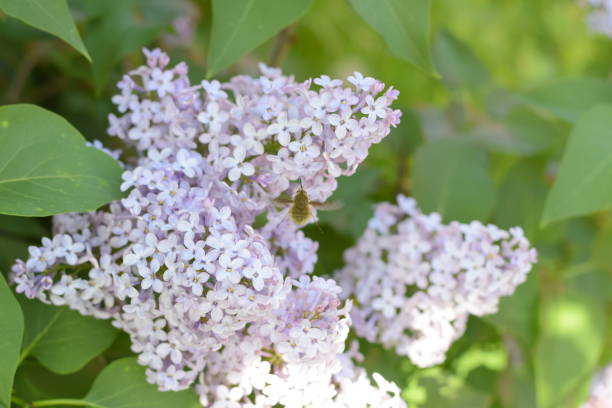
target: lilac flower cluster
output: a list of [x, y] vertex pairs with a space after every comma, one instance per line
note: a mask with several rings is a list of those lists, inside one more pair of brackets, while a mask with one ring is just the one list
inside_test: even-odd
[[590, 11], [587, 17], [587, 24], [591, 31], [612, 37], [612, 0], [581, 0], [581, 3], [587, 6], [590, 10]]
[[356, 245], [345, 252], [345, 267], [336, 273], [335, 277], [344, 291], [343, 296], [354, 300], [355, 306], [352, 310], [351, 315], [356, 333], [371, 342], [378, 342], [395, 349], [397, 353], [408, 356], [416, 365], [423, 367], [434, 365], [443, 361], [446, 352], [454, 340], [463, 334], [469, 314], [480, 316], [496, 312], [500, 296], [511, 295], [517, 286], [524, 281], [528, 272], [536, 261], [536, 252], [529, 245], [520, 228], [513, 228], [507, 231], [477, 222], [466, 224], [455, 222], [445, 225], [437, 213], [426, 215], [419, 211], [414, 200], [399, 195], [397, 206], [387, 203], [379, 204], [365, 232]]
[[[366, 156], [369, 146], [380, 141], [399, 120], [400, 113], [388, 107], [398, 94], [374, 79], [356, 74], [349, 78], [350, 88], [325, 76], [301, 84], [273, 69], [262, 66], [262, 77], [236, 76], [226, 83], [204, 81], [195, 87], [189, 82], [185, 63], [168, 69], [169, 57], [157, 49], [145, 52], [148, 64], [133, 71], [119, 83], [121, 93], [112, 99], [122, 116], [111, 115], [109, 133], [125, 141], [133, 149], [122, 152], [103, 150], [125, 162], [122, 188], [128, 196], [102, 210], [85, 214], [65, 214], [54, 217], [54, 238], [44, 238], [41, 247], [31, 247], [29, 259], [15, 263], [11, 273], [18, 292], [54, 305], [66, 305], [84, 314], [111, 320], [115, 326], [128, 333], [140, 363], [146, 367], [147, 379], [161, 390], [182, 390], [195, 383], [204, 407], [271, 407], [281, 404], [290, 407], [335, 407], [404, 406], [396, 387], [377, 376], [375, 386], [353, 362], [358, 353], [342, 354], [349, 330], [351, 301], [340, 301], [341, 288], [332, 280], [312, 276], [317, 247], [286, 215], [287, 205], [276, 199], [282, 194], [291, 195], [301, 185], [313, 199], [324, 201], [335, 190], [337, 176], [352, 174]], [[268, 220], [262, 227], [253, 227], [259, 214]], [[352, 394], [357, 388], [363, 396], [356, 402]]]

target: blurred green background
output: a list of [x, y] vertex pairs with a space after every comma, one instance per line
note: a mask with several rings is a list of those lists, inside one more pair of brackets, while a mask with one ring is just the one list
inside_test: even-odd
[[[541, 229], [540, 222], [548, 191], [555, 179], [561, 155], [572, 127], [571, 122], [544, 110], [532, 91], [565, 78], [596, 78], [608, 83], [612, 69], [612, 39], [590, 33], [585, 23], [586, 11], [573, 0], [436, 0], [432, 2], [431, 45], [439, 79], [390, 54], [382, 37], [362, 20], [345, 0], [316, 0], [305, 16], [286, 30], [290, 43], [281, 67], [301, 80], [323, 74], [341, 78], [357, 70], [401, 90], [397, 106], [403, 110], [402, 124], [376, 147], [354, 177], [341, 179], [336, 197], [346, 203], [340, 212], [322, 213], [320, 223], [307, 229], [308, 235], [320, 243], [317, 273], [329, 274], [342, 265], [342, 252], [360, 236], [377, 201], [393, 201], [398, 193], [415, 196], [425, 211], [441, 211], [446, 220], [493, 222], [504, 228], [520, 224], [539, 251], [540, 262], [514, 296], [503, 300], [498, 315], [470, 319], [467, 333], [453, 346], [444, 365], [419, 370], [407, 360], [374, 345], [362, 343], [366, 367], [396, 381], [413, 407], [576, 407], [585, 399], [592, 374], [612, 359], [612, 226], [609, 212], [557, 222]], [[187, 61], [194, 84], [205, 78], [212, 5], [206, 1], [120, 0], [104, 1], [70, 0], [70, 9], [94, 62], [93, 66], [62, 41], [0, 14], [0, 104], [35, 103], [64, 116], [89, 139], [99, 139], [113, 148], [118, 142], [105, 136], [108, 114], [114, 112], [111, 97], [122, 74], [142, 63], [140, 48], [159, 46], [170, 54], [174, 62]], [[0, 218], [0, 269], [8, 270], [12, 262], [49, 231], [50, 219], [21, 219], [4, 216]], [[256, 73], [256, 62], [269, 60], [276, 42], [273, 38], [215, 77], [221, 80], [238, 73]], [[17, 385], [29, 382], [38, 390], [68, 379], [38, 368], [33, 360], [19, 369]], [[103, 357], [110, 360], [127, 354], [125, 338], [121, 337]], [[96, 360], [83, 370], [84, 391], [99, 370]], [[452, 203], [440, 203], [437, 183], [450, 185]]]

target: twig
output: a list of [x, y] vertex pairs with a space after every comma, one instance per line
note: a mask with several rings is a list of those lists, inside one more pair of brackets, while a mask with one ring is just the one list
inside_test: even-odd
[[399, 160], [397, 168], [396, 177], [395, 190], [396, 194], [410, 195], [410, 180], [408, 176], [409, 170], [409, 164], [408, 151], [403, 147], [398, 150], [398, 160]]
[[273, 49], [269, 59], [268, 64], [270, 66], [278, 67], [286, 57], [289, 47], [295, 40], [295, 34], [296, 24], [293, 24], [283, 29], [277, 36]]
[[40, 59], [47, 51], [47, 45], [44, 43], [34, 43], [27, 51], [24, 57], [16, 68], [16, 71], [13, 80], [5, 92], [5, 101], [8, 103], [13, 103], [17, 102], [25, 83], [33, 69]]

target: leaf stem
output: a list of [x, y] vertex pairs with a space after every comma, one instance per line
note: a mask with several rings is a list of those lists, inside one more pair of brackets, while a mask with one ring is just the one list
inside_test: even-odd
[[97, 404], [83, 400], [79, 399], [50, 399], [46, 400], [34, 401], [28, 406], [34, 408], [40, 407], [55, 406], [61, 405], [72, 406], [79, 406], [99, 408], [104, 408]]
[[27, 407], [29, 406], [29, 402], [26, 401], [18, 397], [13, 395], [11, 398], [11, 402], [15, 404], [20, 406]]
[[31, 73], [31, 72], [39, 61], [45, 54], [49, 46], [45, 43], [35, 43], [28, 48], [18, 67], [16, 69], [16, 73], [10, 85], [7, 89], [4, 96], [6, 103], [14, 103], [19, 100], [21, 92]]

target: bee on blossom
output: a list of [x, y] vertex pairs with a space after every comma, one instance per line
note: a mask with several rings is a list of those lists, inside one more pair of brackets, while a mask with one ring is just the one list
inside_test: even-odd
[[292, 197], [280, 197], [275, 200], [276, 202], [289, 205], [287, 213], [292, 221], [297, 225], [300, 226], [306, 225], [314, 217], [313, 208], [326, 211], [338, 210], [341, 206], [341, 203], [337, 201], [325, 202], [311, 201], [306, 190], [301, 185]]

